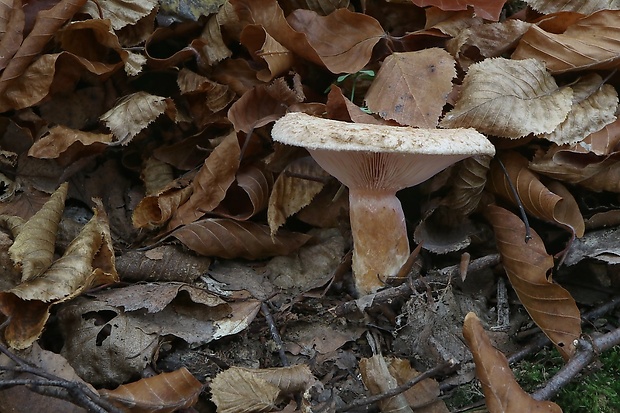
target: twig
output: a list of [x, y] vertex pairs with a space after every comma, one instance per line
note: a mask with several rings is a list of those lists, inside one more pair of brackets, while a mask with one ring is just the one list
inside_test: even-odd
[[278, 351], [281, 362], [284, 367], [289, 366], [289, 364], [284, 348], [284, 344], [278, 331], [278, 330], [267, 303], [263, 302], [261, 304], [261, 310], [269, 327], [270, 332], [275, 344]]
[[502, 170], [506, 178], [506, 180], [514, 197], [520, 213], [523, 222], [525, 226], [525, 243], [532, 239], [529, 222], [522, 203], [519, 196], [517, 191], [513, 184], [509, 175], [503, 163], [499, 157], [495, 157]]
[[577, 349], [572, 358], [547, 382], [545, 386], [532, 394], [532, 397], [537, 400], [548, 400], [557, 394], [564, 386], [575, 378], [577, 374], [592, 362], [596, 356], [616, 345], [620, 344], [620, 328], [592, 339], [591, 342], [585, 339], [579, 339], [576, 347]]
[[376, 395], [354, 401], [346, 406], [336, 410], [336, 412], [345, 412], [357, 408], [369, 405], [388, 398], [395, 396], [404, 392], [423, 380], [435, 376], [453, 368], [458, 364], [454, 359], [425, 371], [417, 376], [400, 385], [381, 394]]

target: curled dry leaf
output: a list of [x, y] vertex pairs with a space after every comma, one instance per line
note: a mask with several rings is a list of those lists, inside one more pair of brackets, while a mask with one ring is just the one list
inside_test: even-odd
[[0, 32], [4, 34], [0, 40], [0, 70], [4, 70], [18, 50], [23, 40], [23, 31], [25, 23], [25, 17], [21, 0], [4, 1], [0, 6], [0, 14], [2, 17]]
[[[569, 27], [562, 33], [558, 34], [547, 32], [534, 24], [521, 39], [515, 51], [512, 55], [512, 59], [535, 59], [544, 63], [549, 71], [554, 74], [562, 73], [579, 70], [611, 69], [616, 67], [620, 58], [620, 10], [602, 10], [585, 17]], [[582, 4], [590, 2], [579, 2]]]
[[487, 182], [487, 175], [492, 157], [485, 155], [476, 155], [468, 158], [456, 164], [451, 175], [451, 188], [450, 193], [440, 203], [448, 208], [455, 214], [462, 216], [468, 216], [477, 208], [482, 196], [482, 194]]
[[197, 74], [185, 68], [180, 70], [177, 83], [182, 93], [188, 95], [197, 94], [200, 96], [206, 95], [206, 102], [201, 101], [201, 105], [205, 105], [210, 111], [214, 113], [224, 109], [235, 99], [235, 93], [231, 90], [229, 86], [223, 85], [213, 81], [203, 76]]
[[581, 141], [590, 134], [600, 130], [610, 123], [616, 120], [615, 112], [618, 106], [618, 95], [616, 89], [608, 84], [604, 84], [599, 74], [591, 74], [585, 76], [572, 86], [573, 92], [573, 104], [567, 117], [553, 132], [540, 135], [540, 137], [560, 145], [571, 144]]
[[264, 82], [269, 82], [274, 78], [286, 72], [292, 65], [294, 61], [293, 54], [273, 38], [269, 34], [262, 26], [256, 25], [248, 25], [243, 30], [241, 34], [240, 41], [250, 52], [253, 58], [263, 66], [267, 65], [266, 68], [259, 70], [256, 75], [258, 79]]
[[192, 193], [188, 200], [177, 209], [168, 225], [170, 229], [193, 222], [206, 213], [216, 208], [224, 198], [228, 189], [234, 180], [240, 163], [240, 149], [237, 134], [232, 130], [211, 153], [205, 161], [191, 183]]
[[555, 403], [548, 401], [539, 401], [534, 399], [523, 390], [515, 380], [506, 358], [501, 352], [493, 347], [489, 338], [484, 331], [479, 319], [474, 313], [470, 312], [466, 315], [463, 327], [463, 335], [473, 355], [476, 368], [476, 376], [480, 380], [485, 397], [485, 401], [490, 413], [562, 413], [561, 408]]
[[281, 394], [303, 391], [313, 385], [317, 381], [306, 364], [300, 364], [294, 366], [278, 368], [258, 369], [250, 369], [238, 367], [232, 367], [218, 374], [211, 383], [211, 389], [213, 401], [218, 407], [218, 412], [225, 413], [236, 413], [263, 412], [270, 411], [275, 408], [276, 401]]
[[[360, 360], [359, 366], [362, 379], [365, 385], [373, 395], [382, 394], [399, 386], [397, 380], [393, 377], [388, 368], [388, 365], [383, 355], [375, 355], [370, 358], [365, 358]], [[412, 413], [413, 411], [404, 395], [401, 393], [397, 395], [378, 402], [380, 408], [382, 412], [395, 412]]]
[[105, 113], [100, 118], [111, 131], [116, 138], [124, 145], [128, 144], [131, 140], [134, 137], [167, 110], [168, 105], [173, 104], [168, 99], [141, 91], [130, 95], [126, 96], [111, 109]]
[[349, 122], [375, 124], [381, 124], [384, 123], [373, 116], [365, 112], [358, 106], [343, 95], [341, 88], [335, 85], [331, 85], [327, 99], [326, 108], [327, 118]]
[[22, 275], [22, 281], [28, 281], [42, 274], [52, 264], [55, 246], [56, 235], [63, 212], [69, 184], [63, 183], [37, 213], [21, 226], [20, 231], [9, 249], [9, 253], [15, 265], [21, 269]]
[[297, 249], [312, 237], [299, 233], [280, 232], [272, 238], [269, 227], [251, 222], [238, 222], [227, 219], [203, 219], [177, 229], [173, 231], [170, 235], [178, 239], [186, 246], [201, 255], [225, 258], [235, 258], [258, 259], [278, 255], [286, 255]]
[[143, 168], [141, 174], [141, 178], [144, 183], [146, 196], [150, 196], [158, 194], [163, 189], [174, 179], [174, 175], [172, 166], [154, 157], [150, 157], [143, 162]]
[[304, 157], [291, 162], [278, 177], [269, 198], [268, 215], [268, 222], [272, 234], [276, 233], [279, 227], [283, 225], [287, 218], [299, 211], [310, 203], [319, 192], [323, 189], [325, 180], [330, 176], [310, 157]]
[[552, 0], [524, 0], [528, 5], [534, 9], [544, 14], [548, 14], [568, 11], [580, 13], [584, 15], [588, 15], [600, 10], [609, 9], [620, 9], [620, 4], [615, 0], [587, 0], [589, 1], [573, 0], [559, 2]]
[[128, 408], [131, 412], [152, 413], [171, 413], [180, 409], [188, 409], [194, 405], [203, 389], [203, 385], [184, 367], [178, 370], [142, 379], [138, 381], [120, 386], [113, 390], [98, 390], [101, 396], [122, 408]]
[[189, 199], [192, 192], [191, 186], [186, 186], [179, 188], [175, 186], [175, 181], [162, 190], [159, 194], [147, 196], [141, 200], [134, 210], [132, 217], [132, 223], [137, 228], [142, 228], [153, 229], [163, 225], [171, 218], [176, 211], [178, 207]]
[[506, 169], [508, 177], [504, 173], [497, 161], [492, 162], [490, 171], [488, 188], [495, 193], [517, 205], [514, 195], [508, 180], [513, 184], [526, 212], [540, 219], [557, 224], [567, 229], [578, 237], [584, 236], [585, 224], [577, 203], [571, 193], [558, 183], [549, 183], [547, 187], [539, 180], [535, 173], [530, 171], [527, 159], [515, 152], [509, 152], [500, 157]]
[[[28, 155], [34, 157], [42, 159], [52, 159], [59, 158], [62, 154], [68, 155], [73, 160], [91, 154], [100, 152], [104, 150], [108, 144], [112, 142], [113, 134], [92, 133], [74, 129], [60, 125], [51, 128], [48, 134], [37, 140], [28, 151]], [[66, 154], [66, 152], [71, 152], [70, 154]]]
[[532, 239], [525, 243], [525, 227], [523, 223], [517, 216], [502, 208], [492, 205], [488, 205], [486, 215], [494, 229], [498, 250], [506, 273], [521, 302], [534, 321], [554, 344], [564, 359], [568, 359], [575, 351], [574, 342], [581, 336], [581, 324], [580, 313], [573, 298], [568, 291], [547, 278], [547, 273], [553, 266], [553, 258], [547, 254], [543, 242], [535, 231], [531, 231]]
[[430, 48], [414, 52], [394, 53], [385, 59], [365, 98], [368, 108], [383, 118], [396, 120], [399, 124], [425, 128], [435, 128], [448, 96], [452, 89], [452, 80], [456, 74], [454, 58], [445, 50], [437, 48]]
[[246, 220], [252, 217], [261, 211], [267, 206], [273, 181], [272, 173], [254, 165], [251, 165], [240, 169], [236, 176], [236, 181], [232, 183], [224, 199], [220, 204], [213, 212], [219, 216], [241, 220]]
[[569, 87], [559, 88], [551, 75], [545, 71], [544, 64], [537, 60], [531, 59], [516, 61], [500, 58], [492, 58], [472, 65], [464, 79], [462, 91], [453, 110], [446, 114], [440, 125], [447, 128], [472, 127], [483, 133], [510, 138], [519, 138], [532, 133], [536, 134], [552, 132], [566, 117], [572, 103], [572, 91]]

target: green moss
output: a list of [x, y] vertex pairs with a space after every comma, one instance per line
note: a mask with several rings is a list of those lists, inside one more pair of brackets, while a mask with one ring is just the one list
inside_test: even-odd
[[[553, 400], [562, 408], [564, 413], [580, 413], [584, 412], [613, 413], [620, 412], [620, 347], [616, 347], [603, 353], [599, 359], [599, 366], [584, 372], [565, 387], [561, 391]], [[563, 361], [558, 352], [553, 349], [545, 349], [534, 356], [518, 363], [511, 368], [517, 380], [524, 390], [531, 393], [551, 378], [563, 366]], [[470, 383], [455, 390], [446, 401], [451, 410], [467, 406], [481, 399], [480, 387], [475, 383]]]

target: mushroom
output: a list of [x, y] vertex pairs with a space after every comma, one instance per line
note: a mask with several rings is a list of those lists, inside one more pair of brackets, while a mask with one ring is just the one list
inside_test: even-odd
[[396, 275], [409, 256], [410, 251], [404, 215], [400, 201], [396, 196], [397, 191], [421, 183], [452, 164], [473, 155], [495, 153], [494, 147], [484, 136], [473, 129], [417, 129], [412, 127], [351, 123], [315, 117], [299, 112], [287, 114], [276, 122], [272, 130], [273, 139], [284, 144], [305, 147], [321, 167], [349, 188], [350, 220], [354, 248], [352, 269], [358, 294], [365, 295], [375, 292], [385, 285], [385, 280]]

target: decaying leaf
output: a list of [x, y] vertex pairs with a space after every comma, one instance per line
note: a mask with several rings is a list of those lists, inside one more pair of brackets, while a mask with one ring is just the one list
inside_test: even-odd
[[463, 327], [463, 334], [473, 355], [476, 366], [476, 375], [480, 381], [485, 397], [485, 401], [490, 413], [562, 413], [561, 408], [555, 403], [548, 401], [538, 401], [529, 396], [517, 383], [508, 364], [506, 357], [498, 350], [493, 347], [490, 340], [484, 331], [479, 319], [474, 313], [470, 312], [466, 315]]
[[492, 162], [490, 171], [488, 188], [495, 193], [517, 205], [513, 192], [508, 181], [509, 178], [514, 187], [525, 210], [537, 218], [560, 225], [572, 232], [578, 237], [584, 236], [585, 228], [584, 221], [576, 201], [569, 191], [557, 182], [550, 182], [546, 187], [529, 168], [527, 159], [515, 152], [505, 153], [500, 157], [506, 169], [508, 177], [496, 161]]
[[22, 281], [28, 281], [42, 274], [52, 264], [55, 246], [56, 235], [63, 211], [69, 184], [63, 183], [54, 193], [41, 209], [31, 218], [21, 226], [19, 233], [9, 250], [11, 258], [16, 266], [22, 270]]
[[547, 277], [547, 273], [554, 265], [552, 257], [546, 253], [543, 242], [535, 231], [531, 230], [532, 239], [525, 243], [525, 227], [523, 223], [517, 216], [502, 208], [490, 204], [487, 208], [487, 216], [494, 228], [498, 250], [506, 273], [521, 302], [534, 321], [554, 344], [563, 357], [567, 360], [575, 351], [575, 341], [580, 337], [581, 331], [580, 311], [570, 293]]
[[196, 403], [203, 388], [202, 384], [184, 367], [173, 372], [163, 373], [121, 386], [113, 390], [99, 390], [100, 395], [122, 408], [128, 408], [132, 411], [137, 411], [145, 413], [170, 413], [182, 409], [190, 408]]
[[383, 118], [396, 120], [399, 124], [425, 128], [435, 128], [448, 96], [452, 89], [452, 80], [456, 74], [453, 57], [443, 49], [429, 48], [418, 52], [395, 53], [387, 57], [367, 93], [365, 99], [369, 109], [378, 114]]
[[[397, 381], [388, 370], [388, 365], [385, 359], [382, 355], [375, 355], [370, 358], [365, 358], [360, 361], [360, 372], [365, 385], [373, 395], [380, 394], [393, 389], [397, 387], [399, 383]], [[382, 412], [391, 412], [395, 411], [407, 413], [412, 413], [413, 411], [409, 405], [405, 397], [402, 393], [395, 396], [382, 400], [378, 403]]]
[[238, 367], [232, 367], [218, 374], [211, 383], [212, 399], [218, 407], [218, 412], [227, 413], [238, 413], [265, 412], [274, 409], [278, 398], [283, 394], [302, 391], [313, 385], [317, 381], [306, 364], [301, 364], [293, 366], [279, 368], [257, 369], [250, 369]]
[[443, 119], [439, 125], [446, 128], [472, 127], [483, 133], [510, 138], [519, 138], [531, 133], [536, 134], [552, 132], [559, 124], [565, 120], [572, 103], [572, 91], [569, 87], [559, 88], [551, 75], [545, 71], [544, 64], [537, 60], [531, 59], [517, 61], [499, 58], [485, 60], [471, 66], [463, 82], [463, 88], [454, 108]]

